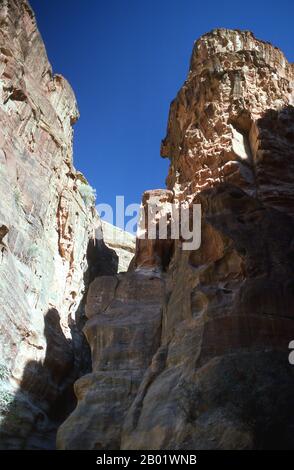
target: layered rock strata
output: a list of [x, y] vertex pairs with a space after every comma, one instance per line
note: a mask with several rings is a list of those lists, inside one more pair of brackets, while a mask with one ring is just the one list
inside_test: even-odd
[[[219, 29], [201, 37], [194, 45], [188, 77], [171, 106], [167, 134], [162, 144], [162, 155], [171, 159], [167, 184], [169, 192], [156, 193], [163, 199], [163, 214], [168, 203], [187, 204], [200, 203], [202, 207], [202, 242], [199, 250], [183, 251], [182, 240], [138, 240], [132, 271], [119, 277], [108, 277], [94, 281], [88, 294], [86, 334], [92, 351], [93, 373], [81, 379], [76, 385], [79, 406], [58, 431], [59, 448], [124, 449], [245, 449], [294, 448], [293, 428], [294, 418], [294, 370], [288, 361], [288, 344], [294, 337], [293, 247], [294, 119], [293, 64], [288, 63], [282, 52], [268, 43], [256, 39], [250, 32]], [[142, 197], [145, 202], [155, 195], [148, 192]]]
[[[72, 383], [90, 367], [88, 350], [80, 330], [84, 322], [82, 299], [87, 277], [87, 247], [99, 222], [94, 207], [94, 194], [81, 173], [75, 170], [72, 160], [73, 125], [78, 118], [78, 110], [72, 88], [62, 76], [53, 74], [32, 10], [26, 0], [1, 0], [0, 5], [0, 242], [1, 247], [0, 268], [0, 297], [1, 307], [0, 330], [0, 448], [10, 449], [29, 448], [54, 448], [56, 427], [63, 421], [74, 405]], [[104, 250], [103, 241], [92, 242], [91, 257], [99, 264], [99, 249]], [[114, 265], [109, 274], [117, 272]]]

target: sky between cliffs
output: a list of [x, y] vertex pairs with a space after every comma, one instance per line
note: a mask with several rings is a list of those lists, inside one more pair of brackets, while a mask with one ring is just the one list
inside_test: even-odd
[[115, 195], [124, 195], [126, 203], [139, 203], [143, 190], [164, 187], [168, 169], [168, 162], [159, 156], [161, 138], [165, 136], [170, 101], [174, 98], [186, 77], [193, 43], [199, 36], [217, 27], [248, 29], [254, 32], [257, 38], [266, 40], [281, 48], [289, 61], [294, 62], [294, 31], [293, 26], [294, 0], [249, 0], [243, 1], [193, 0], [30, 0], [36, 14], [39, 28], [45, 42], [49, 59], [55, 72], [64, 75], [70, 82], [77, 96], [81, 117], [75, 128], [74, 161], [77, 168], [82, 171], [97, 191], [97, 202], [115, 205]]

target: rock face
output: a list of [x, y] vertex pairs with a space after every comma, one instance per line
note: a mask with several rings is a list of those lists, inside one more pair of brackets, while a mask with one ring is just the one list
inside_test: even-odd
[[[79, 117], [75, 97], [67, 81], [61, 75], [53, 75], [42, 40], [37, 29], [34, 15], [26, 0], [2, 0], [0, 4], [0, 174], [0, 243], [1, 247], [0, 270], [0, 291], [1, 307], [0, 330], [0, 448], [54, 448], [56, 428], [66, 417], [74, 403], [71, 388], [73, 381], [89, 369], [89, 354], [80, 330], [83, 323], [82, 297], [87, 277], [87, 247], [99, 222], [95, 210], [93, 192], [81, 174], [74, 169], [72, 161], [72, 126]], [[93, 242], [88, 251], [90, 259], [99, 262], [99, 249], [106, 251], [102, 241]], [[114, 265], [110, 273], [117, 272]]]
[[171, 159], [166, 191], [147, 192], [143, 197], [144, 204], [153, 197], [161, 197], [164, 214], [170, 202], [190, 204], [200, 203], [202, 207], [202, 242], [199, 250], [183, 251], [181, 240], [139, 240], [132, 270], [123, 276], [96, 278], [89, 290], [86, 312], [89, 319], [84, 329], [92, 351], [93, 373], [82, 378], [75, 384], [79, 405], [58, 432], [59, 448], [119, 449], [245, 449], [294, 448], [294, 369], [288, 362], [288, 344], [294, 337], [294, 237], [293, 205], [294, 163], [294, 95], [293, 90], [294, 66], [288, 63], [281, 51], [267, 43], [256, 40], [250, 32], [220, 29], [203, 36], [195, 43], [188, 78], [171, 106], [167, 134], [162, 144], [162, 155]]
[[103, 239], [106, 246], [115, 251], [118, 257], [118, 272], [126, 272], [134, 256], [135, 252], [136, 239], [133, 235], [105, 221], [101, 221], [102, 225]]
[[160, 345], [161, 331], [163, 284], [162, 280], [151, 272], [133, 272], [114, 276], [101, 276], [92, 283], [89, 290], [86, 307], [86, 314], [89, 319], [85, 326], [84, 331], [92, 350], [92, 362], [93, 372], [81, 378], [75, 385], [75, 390], [79, 403], [76, 409], [59, 430], [57, 441], [59, 448], [80, 449], [120, 449], [122, 423], [125, 415], [135, 398], [144, 374]]

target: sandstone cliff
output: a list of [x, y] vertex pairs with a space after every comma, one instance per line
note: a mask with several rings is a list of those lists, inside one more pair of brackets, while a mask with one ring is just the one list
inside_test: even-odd
[[[99, 248], [108, 254], [107, 271], [101, 265], [99, 269], [111, 275], [116, 272], [115, 260], [109, 250], [105, 251], [102, 240], [88, 243], [99, 223], [94, 207], [95, 201], [93, 192], [82, 175], [73, 168], [72, 155], [73, 125], [79, 117], [73, 90], [62, 76], [53, 74], [42, 40], [37, 29], [34, 14], [26, 0], [1, 0], [0, 5], [0, 232], [1, 255], [0, 264], [0, 299], [1, 305], [0, 328], [0, 448], [54, 448], [56, 427], [64, 420], [73, 405], [71, 386], [75, 379], [90, 368], [88, 351], [80, 330], [83, 323], [83, 311], [82, 298], [87, 277], [95, 278], [99, 265]], [[87, 273], [87, 247], [89, 259], [95, 262], [95, 268], [90, 266]]]
[[138, 240], [135, 258], [129, 273], [98, 278], [91, 284], [87, 300], [85, 333], [91, 348], [93, 371], [74, 385], [79, 405], [58, 431], [58, 447], [68, 449], [236, 449], [294, 448], [294, 368], [288, 364], [288, 344], [294, 337], [293, 249], [294, 117], [293, 64], [289, 64], [281, 51], [269, 44], [258, 40], [249, 32], [220, 29], [203, 36], [195, 43], [188, 78], [171, 106], [167, 134], [162, 144], [162, 155], [171, 161], [166, 190], [149, 191], [143, 197], [144, 206], [153, 198], [161, 199], [163, 213], [169, 212], [169, 202], [202, 203], [202, 243], [199, 250], [183, 251], [182, 240]]

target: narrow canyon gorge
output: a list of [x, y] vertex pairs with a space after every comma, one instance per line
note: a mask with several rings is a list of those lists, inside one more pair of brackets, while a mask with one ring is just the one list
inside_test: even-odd
[[[194, 44], [187, 78], [170, 107], [166, 136], [161, 143], [161, 157], [171, 160], [165, 189], [142, 188], [142, 213], [156, 202], [167, 225], [167, 239], [148, 238], [148, 226], [142, 218], [140, 229], [146, 238], [136, 238], [101, 220], [95, 208], [95, 192], [73, 164], [73, 126], [79, 117], [75, 95], [68, 82], [52, 72], [34, 14], [27, 0], [1, 0], [0, 5], [0, 302], [0, 449], [139, 449], [294, 449], [294, 366], [289, 363], [289, 344], [294, 337], [294, 67], [279, 49], [257, 38], [249, 31], [218, 29], [204, 35]], [[193, 208], [195, 204], [201, 205], [201, 248], [185, 250], [183, 238], [174, 239], [171, 232], [172, 206]]]

